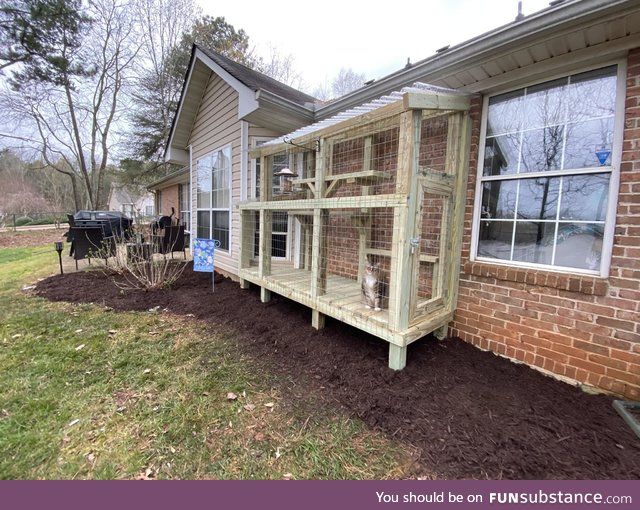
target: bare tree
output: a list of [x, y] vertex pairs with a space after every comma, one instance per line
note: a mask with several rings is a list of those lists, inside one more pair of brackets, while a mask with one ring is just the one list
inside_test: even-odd
[[133, 123], [129, 151], [144, 160], [154, 160], [157, 164], [161, 159], [161, 151], [168, 136], [173, 114], [179, 98], [184, 79], [183, 63], [176, 58], [175, 54], [186, 33], [191, 30], [200, 11], [193, 0], [136, 0], [134, 10], [137, 21], [140, 40], [142, 44], [135, 76], [136, 87], [133, 97], [135, 101], [132, 118]]
[[337, 75], [331, 81], [331, 85], [327, 82], [318, 86], [313, 90], [312, 95], [318, 99], [325, 100], [335, 99], [343, 96], [363, 86], [367, 77], [362, 73], [357, 73], [351, 69], [341, 68]]
[[367, 77], [362, 73], [357, 73], [350, 68], [349, 69], [341, 68], [338, 74], [334, 79], [332, 83], [332, 91], [335, 99], [347, 94], [363, 86]]
[[302, 74], [295, 68], [295, 57], [291, 54], [284, 55], [274, 46], [270, 44], [268, 57], [259, 59], [256, 65], [259, 71], [280, 82], [300, 90], [306, 88]]
[[[80, 47], [66, 48], [63, 41], [59, 51], [68, 57], [70, 64], [50, 70], [57, 76], [44, 80], [18, 76], [14, 81], [14, 91], [5, 89], [2, 100], [5, 111], [9, 112], [14, 123], [28, 125], [31, 129], [22, 138], [28, 141], [47, 165], [68, 176], [71, 181], [76, 209], [84, 207], [83, 196], [86, 196], [86, 206], [92, 209], [102, 209], [106, 204], [105, 176], [111, 152], [118, 138], [115, 126], [123, 115], [123, 100], [129, 72], [137, 52], [133, 21], [127, 13], [128, 4], [110, 0], [97, 0], [89, 4], [88, 13], [93, 22], [87, 31]], [[82, 75], [70, 74], [68, 70], [81, 61], [87, 71]]]

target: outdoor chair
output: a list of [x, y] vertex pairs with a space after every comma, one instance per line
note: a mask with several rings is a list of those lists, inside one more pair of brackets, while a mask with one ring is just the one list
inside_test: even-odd
[[186, 258], [185, 228], [182, 224], [178, 226], [168, 226], [163, 229], [163, 233], [154, 237], [156, 241], [155, 244], [155, 249], [156, 253], [160, 253], [166, 256], [167, 253], [171, 253], [171, 257], [173, 258], [173, 252], [177, 252], [182, 251], [186, 260]]
[[92, 227], [88, 228], [80, 227], [70, 227], [68, 239], [71, 238], [73, 255], [76, 265], [76, 269], [78, 269], [78, 260], [86, 258], [90, 261], [91, 257], [104, 259], [106, 264], [109, 257], [116, 255], [116, 249], [115, 236], [105, 237], [101, 227]]

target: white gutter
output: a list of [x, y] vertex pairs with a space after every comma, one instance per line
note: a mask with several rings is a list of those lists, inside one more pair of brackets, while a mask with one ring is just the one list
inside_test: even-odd
[[469, 40], [416, 63], [408, 69], [394, 73], [366, 87], [357, 90], [324, 107], [317, 109], [316, 120], [332, 116], [348, 108], [399, 89], [408, 84], [419, 81], [427, 83], [454, 71], [468, 68], [471, 62], [480, 61], [490, 56], [497, 56], [503, 47], [510, 47], [540, 38], [543, 33], [547, 37], [555, 32], [564, 31], [573, 26], [583, 25], [591, 21], [600, 21], [604, 18], [638, 8], [637, 0], [569, 0], [550, 7], [526, 17], [521, 21], [509, 24]]

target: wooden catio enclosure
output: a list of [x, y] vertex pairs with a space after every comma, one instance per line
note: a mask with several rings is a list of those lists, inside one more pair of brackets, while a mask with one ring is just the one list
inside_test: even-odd
[[[418, 83], [411, 87], [263, 145], [251, 153], [259, 170], [255, 200], [241, 203], [241, 241], [239, 274], [243, 288], [251, 282], [261, 287], [262, 300], [267, 302], [272, 291], [312, 308], [312, 326], [322, 328], [326, 314], [390, 342], [389, 367], [402, 370], [406, 363], [407, 345], [433, 331], [439, 337], [445, 336], [456, 305], [469, 143], [469, 97], [463, 94]], [[378, 266], [381, 310], [365, 307], [360, 286], [367, 259]]]

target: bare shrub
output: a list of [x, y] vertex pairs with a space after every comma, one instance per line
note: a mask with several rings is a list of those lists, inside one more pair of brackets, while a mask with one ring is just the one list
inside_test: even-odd
[[[112, 280], [117, 287], [123, 290], [131, 290], [135, 289], [150, 290], [169, 287], [175, 283], [184, 271], [188, 263], [187, 259], [173, 259], [164, 255], [154, 253], [153, 243], [132, 242], [119, 239], [116, 245], [115, 256], [106, 257], [107, 253], [101, 250], [105, 249], [97, 246], [98, 256], [105, 261], [104, 271]], [[120, 275], [116, 280], [115, 275]]]

